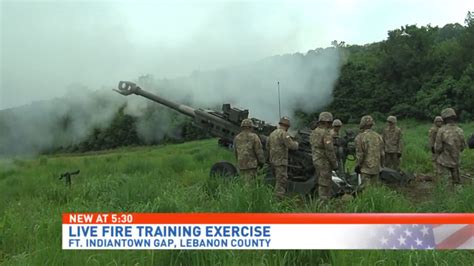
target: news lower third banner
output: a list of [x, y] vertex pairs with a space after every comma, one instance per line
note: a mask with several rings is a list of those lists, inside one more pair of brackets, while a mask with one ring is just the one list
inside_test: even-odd
[[62, 249], [89, 250], [111, 250], [190, 249], [352, 249], [474, 249], [474, 214], [324, 214], [304, 213], [274, 214], [252, 213], [65, 213], [62, 218]]

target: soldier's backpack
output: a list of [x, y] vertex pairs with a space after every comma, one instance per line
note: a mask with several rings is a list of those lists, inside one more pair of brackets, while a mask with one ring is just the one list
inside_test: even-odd
[[404, 172], [402, 171], [400, 172], [390, 168], [382, 168], [381, 172], [380, 173], [380, 178], [384, 183], [393, 184], [405, 185], [414, 180], [415, 179], [413, 174]]
[[474, 149], [474, 134], [473, 134], [468, 141], [468, 145], [470, 149]]

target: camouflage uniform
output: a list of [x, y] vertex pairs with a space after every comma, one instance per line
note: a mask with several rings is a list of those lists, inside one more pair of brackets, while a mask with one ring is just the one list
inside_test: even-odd
[[461, 183], [459, 171], [460, 161], [460, 154], [466, 147], [463, 130], [460, 128], [453, 122], [447, 122], [446, 118], [455, 117], [455, 111], [451, 108], [447, 108], [442, 111], [442, 118], [448, 123], [440, 128], [436, 136], [435, 145], [435, 151], [438, 155], [437, 159], [437, 163], [440, 164], [443, 171], [449, 171], [451, 175], [453, 185]]
[[433, 168], [436, 173], [437, 176], [441, 175], [441, 170], [440, 165], [436, 162], [437, 160], [438, 155], [436, 154], [434, 146], [435, 146], [436, 136], [441, 126], [441, 124], [437, 125], [436, 122], [442, 123], [443, 121], [441, 117], [442, 116], [437, 116], [434, 121], [434, 125], [430, 128], [429, 133], [429, 146], [432, 153], [432, 160]]
[[[339, 119], [335, 119], [332, 124], [332, 129], [331, 127], [330, 132], [334, 139], [338, 139], [339, 137], [339, 135], [340, 127], [342, 127], [342, 123]], [[339, 130], [334, 129], [337, 127], [339, 128]]]
[[[281, 127], [272, 132], [269, 137], [267, 141], [267, 149], [269, 152], [269, 161], [271, 165], [272, 172], [276, 179], [275, 190], [275, 195], [279, 198], [283, 198], [286, 192], [287, 183], [288, 179], [287, 169], [288, 165], [288, 149], [294, 150], [298, 149], [298, 142], [294, 141], [286, 130]], [[280, 125], [282, 125], [282, 121], [286, 119], [288, 122], [288, 128], [289, 126], [289, 122], [288, 118], [283, 117], [280, 121]]]
[[344, 174], [345, 160], [344, 153], [344, 149], [341, 142], [342, 142], [340, 138], [340, 129], [336, 131], [335, 127], [342, 127], [342, 123], [339, 119], [335, 119], [332, 124], [333, 128], [330, 129], [330, 133], [333, 138], [334, 147], [335, 149], [338, 166], [337, 172], [340, 174]]
[[261, 142], [258, 135], [250, 131], [250, 129], [245, 129], [237, 135], [234, 140], [234, 149], [236, 158], [238, 162], [238, 166], [240, 174], [245, 177], [255, 177], [257, 174], [257, 167], [264, 164], [265, 160]]
[[392, 122], [383, 130], [382, 139], [383, 137], [385, 156], [385, 160], [384, 162], [386, 167], [396, 170], [400, 170], [400, 159], [403, 149], [402, 132], [400, 128], [396, 126], [396, 117], [390, 116], [386, 121]]
[[[369, 128], [365, 128], [367, 129], [362, 129], [362, 132], [358, 134], [355, 139], [356, 151], [356, 167], [359, 167], [363, 182], [364, 183], [369, 184], [373, 182], [378, 183], [379, 181], [379, 174], [381, 169], [381, 165], [384, 157], [384, 149], [382, 137], [377, 133]], [[369, 116], [364, 116], [361, 120], [361, 127], [369, 125], [373, 125], [373, 119]]]
[[[333, 136], [328, 128], [324, 127], [320, 124], [317, 128], [312, 131], [310, 136], [310, 140], [312, 151], [313, 164], [315, 168], [318, 182], [318, 194], [321, 199], [326, 200], [331, 197], [332, 171], [338, 167], [333, 140]], [[319, 117], [319, 121], [326, 121], [330, 122], [332, 119], [332, 114], [326, 112], [322, 112]]]

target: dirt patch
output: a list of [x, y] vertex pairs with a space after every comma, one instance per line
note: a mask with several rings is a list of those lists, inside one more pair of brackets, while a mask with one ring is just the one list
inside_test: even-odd
[[430, 181], [413, 181], [408, 184], [403, 186], [395, 185], [389, 185], [389, 187], [403, 194], [408, 198], [414, 203], [418, 203], [425, 202], [431, 200], [433, 192], [435, 187], [435, 183]]

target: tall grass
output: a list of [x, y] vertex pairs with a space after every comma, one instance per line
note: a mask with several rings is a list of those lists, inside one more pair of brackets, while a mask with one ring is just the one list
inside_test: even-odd
[[[329, 251], [305, 250], [239, 251], [61, 251], [61, 213], [66, 212], [229, 212], [474, 212], [474, 188], [472, 184], [453, 190], [441, 185], [430, 191], [427, 199], [420, 202], [413, 200], [412, 195], [400, 190], [384, 186], [369, 188], [351, 201], [336, 199], [325, 205], [316, 199], [297, 196], [281, 201], [274, 200], [272, 188], [258, 181], [250, 185], [240, 180], [225, 180], [208, 177], [208, 171], [214, 162], [224, 160], [234, 161], [232, 153], [217, 146], [215, 139], [181, 144], [138, 148], [127, 148], [106, 152], [76, 155], [46, 156], [30, 159], [19, 158], [0, 161], [0, 263], [7, 265], [29, 264], [36, 265], [101, 265], [105, 264], [174, 265], [241, 265], [258, 264], [281, 265], [369, 265], [378, 264], [401, 265], [472, 265], [474, 254], [468, 251]], [[428, 173], [432, 171], [426, 137], [429, 125], [408, 122], [402, 125], [406, 147], [402, 160], [403, 168], [417, 172]], [[462, 173], [474, 176], [474, 151], [468, 150], [463, 153]], [[73, 177], [72, 187], [68, 188], [58, 178], [60, 173], [77, 169], [81, 170], [80, 175]], [[474, 123], [462, 126], [466, 132], [474, 131]]]

